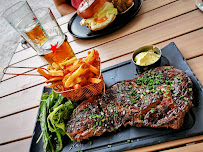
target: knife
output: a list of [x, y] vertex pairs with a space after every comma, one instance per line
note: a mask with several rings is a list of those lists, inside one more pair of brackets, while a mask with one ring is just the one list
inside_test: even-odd
[[202, 4], [197, 1], [195, 2], [197, 7], [202, 11], [203, 11], [203, 4]]

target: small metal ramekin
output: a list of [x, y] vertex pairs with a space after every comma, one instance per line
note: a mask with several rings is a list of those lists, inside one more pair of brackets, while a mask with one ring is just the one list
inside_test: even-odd
[[[162, 56], [161, 48], [160, 50], [157, 46], [151, 45], [145, 45], [147, 46], [143, 46], [137, 49], [133, 52], [132, 59], [133, 63], [136, 65], [136, 69], [140, 72], [141, 72], [151, 69], [151, 68], [159, 66], [161, 62], [161, 54]], [[136, 64], [135, 60], [134, 62], [134, 57], [138, 54], [142, 52], [145, 52], [150, 50], [153, 50], [156, 54], [160, 55], [160, 56], [157, 61], [151, 64], [147, 65], [140, 65]]]

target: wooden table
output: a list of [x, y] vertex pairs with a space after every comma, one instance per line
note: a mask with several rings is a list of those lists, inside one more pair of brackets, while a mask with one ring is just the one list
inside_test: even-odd
[[[57, 20], [63, 30], [67, 35], [71, 46], [78, 57], [86, 56], [88, 51], [94, 48], [99, 51], [102, 62], [102, 69], [130, 59], [133, 51], [137, 48], [143, 45], [152, 44], [162, 48], [171, 42], [175, 42], [183, 55], [186, 58], [189, 65], [200, 81], [203, 84], [203, 31], [203, 14], [195, 5], [195, 0], [145, 0], [139, 14], [127, 25], [114, 33], [100, 38], [88, 40], [78, 39], [70, 35], [67, 30], [67, 24], [69, 20], [74, 14], [74, 12]], [[21, 152], [28, 151], [30, 144], [38, 110], [39, 102], [43, 89], [45, 80], [43, 77], [17, 76], [4, 75], [0, 87], [0, 151], [5, 152], [12, 152], [10, 151]], [[203, 151], [203, 135], [164, 143], [138, 149], [133, 151], [153, 151], [157, 150], [176, 151]], [[20, 66], [43, 67], [47, 65], [46, 60], [42, 57], [38, 56], [35, 51], [31, 48], [24, 49], [19, 45], [9, 65], [16, 66]], [[24, 69], [8, 70], [9, 72], [24, 72], [33, 73]], [[183, 147], [172, 149], [172, 148], [183, 144]], [[187, 144], [189, 143], [197, 143], [195, 144]]]

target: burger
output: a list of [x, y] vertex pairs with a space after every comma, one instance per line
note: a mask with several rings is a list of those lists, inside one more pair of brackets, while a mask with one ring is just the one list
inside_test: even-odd
[[77, 10], [77, 14], [81, 17], [83, 18], [80, 22], [80, 23], [82, 26], [87, 25], [89, 29], [93, 31], [97, 31], [102, 29], [106, 27], [115, 20], [116, 16], [118, 13], [117, 8], [114, 8], [114, 4], [105, 0], [83, 0], [79, 6]]

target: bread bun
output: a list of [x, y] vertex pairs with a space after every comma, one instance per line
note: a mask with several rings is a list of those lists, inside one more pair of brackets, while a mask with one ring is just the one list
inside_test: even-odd
[[115, 20], [116, 16], [115, 14], [112, 14], [112, 16], [110, 16], [110, 18], [106, 21], [102, 23], [98, 23], [95, 25], [93, 25], [87, 24], [88, 28], [93, 31], [97, 31], [102, 29], [106, 27]]
[[81, 17], [85, 19], [92, 17], [106, 1], [107, 0], [83, 0], [79, 6], [77, 10], [77, 14]]

